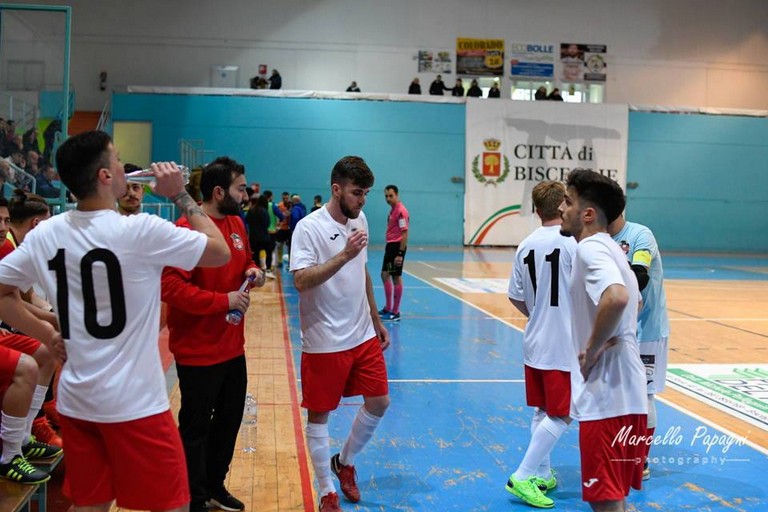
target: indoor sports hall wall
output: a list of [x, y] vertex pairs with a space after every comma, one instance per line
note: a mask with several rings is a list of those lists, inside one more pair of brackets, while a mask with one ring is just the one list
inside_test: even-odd
[[375, 174], [376, 182], [365, 207], [373, 243], [383, 243], [388, 207], [384, 199], [384, 187], [391, 183], [399, 186], [401, 198], [412, 216], [411, 238], [415, 245], [460, 245], [462, 241], [463, 205], [463, 183], [451, 183], [451, 176], [464, 176], [464, 105], [369, 101], [355, 101], [178, 95], [115, 94], [113, 100], [113, 121], [152, 121], [153, 161], [179, 160], [179, 139], [202, 139], [214, 155], [228, 155], [246, 165], [248, 182], [260, 182], [262, 189], [271, 189], [278, 197], [283, 190], [300, 194], [305, 205], [310, 208], [314, 194], [321, 194], [327, 201], [330, 188], [330, 171], [340, 157], [351, 154], [362, 156]]
[[[420, 103], [154, 94], [114, 94], [113, 121], [152, 121], [153, 160], [179, 159], [178, 139], [203, 139], [207, 149], [234, 157], [246, 165], [249, 182], [256, 181], [278, 194], [284, 190], [300, 194], [307, 206], [318, 192], [327, 200], [330, 168], [344, 154], [358, 154], [367, 159], [377, 178], [366, 207], [373, 243], [383, 243], [384, 225], [388, 208], [383, 199], [383, 187], [389, 183], [397, 184], [412, 217], [412, 244], [417, 245], [461, 245], [462, 239], [464, 185], [451, 182], [452, 176], [464, 176], [465, 105]], [[768, 253], [768, 119], [755, 117], [629, 112], [628, 182], [638, 182], [638, 188], [629, 190], [628, 218], [651, 227], [664, 251]]]
[[707, 252], [768, 252], [768, 118], [760, 117], [629, 112], [628, 182], [637, 182], [639, 186], [628, 191], [628, 218], [647, 225], [652, 228], [663, 250]]

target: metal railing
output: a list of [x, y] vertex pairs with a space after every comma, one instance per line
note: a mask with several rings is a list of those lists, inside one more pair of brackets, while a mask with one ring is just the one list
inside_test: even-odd
[[96, 127], [96, 131], [104, 131], [110, 134], [112, 130], [111, 121], [111, 106], [109, 98], [105, 103]]
[[214, 154], [214, 150], [205, 150], [203, 140], [191, 140], [181, 139], [179, 142], [179, 148], [181, 164], [187, 167], [191, 170], [204, 165], [211, 159], [210, 156]]
[[23, 132], [36, 126], [38, 111], [37, 106], [26, 101], [15, 98], [12, 94], [4, 92], [0, 92], [0, 117], [9, 120], [13, 119], [16, 123], [17, 131]]
[[12, 162], [8, 162], [14, 176], [9, 176], [6, 182], [6, 186], [10, 185], [14, 189], [19, 188], [28, 191], [32, 193], [36, 193], [37, 180], [34, 176], [28, 173]]

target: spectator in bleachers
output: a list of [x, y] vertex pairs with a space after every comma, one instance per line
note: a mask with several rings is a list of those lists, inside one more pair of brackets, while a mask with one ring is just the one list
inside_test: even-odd
[[53, 182], [58, 176], [52, 164], [48, 163], [43, 163], [39, 171], [36, 176], [36, 193], [45, 198], [58, 198], [60, 194], [60, 188], [56, 187]]
[[536, 100], [546, 100], [548, 99], [547, 95], [547, 91], [545, 86], [540, 86], [536, 91], [534, 98]]
[[467, 92], [467, 96], [470, 97], [482, 97], [482, 89], [480, 88], [476, 79], [472, 79], [471, 85]]
[[30, 151], [34, 151], [39, 154], [41, 153], [37, 137], [37, 133], [35, 128], [30, 128], [32, 129], [27, 130], [22, 137], [22, 144], [23, 142], [22, 150], [26, 153]]
[[559, 89], [555, 88], [549, 95], [547, 99], [549, 100], [558, 101], [564, 101]]
[[52, 161], [52, 154], [54, 143], [55, 145], [56, 134], [61, 132], [62, 128], [62, 124], [60, 120], [56, 119], [51, 122], [46, 128], [43, 133], [44, 144], [43, 159], [48, 162]]
[[352, 81], [350, 85], [346, 90], [346, 92], [361, 92], [360, 88], [358, 86], [356, 81]]
[[488, 94], [488, 98], [500, 98], [500, 91], [499, 84], [498, 82], [494, 82], [491, 87]]
[[421, 89], [419, 81], [419, 78], [414, 78], [410, 85], [409, 86], [408, 94], [412, 94], [419, 95], [421, 94]]
[[4, 186], [6, 182], [11, 183], [12, 181], [12, 174], [13, 172], [8, 162], [4, 159], [0, 159], [0, 180], [2, 180], [2, 184], [0, 184], [0, 196], [4, 197]]
[[273, 90], [277, 90], [281, 89], [282, 85], [282, 78], [277, 69], [273, 69], [270, 78], [266, 80], [269, 84], [269, 89]]
[[452, 90], [452, 96], [457, 97], [463, 97], [465, 93], [462, 81], [460, 78], [457, 78], [456, 83]]
[[440, 96], [444, 95], [444, 91], [449, 90], [453, 90], [446, 86], [442, 79], [441, 75], [437, 75], [434, 81], [430, 84], [429, 93], [431, 95], [440, 95]]

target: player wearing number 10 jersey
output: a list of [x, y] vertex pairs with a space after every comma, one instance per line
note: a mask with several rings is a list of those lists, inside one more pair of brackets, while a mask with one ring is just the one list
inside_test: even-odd
[[564, 198], [565, 188], [561, 182], [547, 181], [538, 184], [532, 191], [533, 203], [543, 225], [522, 241], [517, 249], [508, 294], [510, 300], [516, 308], [528, 318], [523, 340], [527, 405], [535, 408], [531, 426], [532, 439], [518, 469], [509, 478], [505, 489], [530, 505], [542, 508], [552, 508], [555, 502], [544, 494], [556, 486], [556, 480], [550, 466], [550, 453], [570, 422], [570, 371], [576, 358], [570, 334], [570, 309], [568, 287], [572, 261], [576, 251], [576, 241], [560, 234], [561, 219], [558, 208]]
[[[228, 261], [231, 253], [219, 230], [185, 191], [182, 176], [174, 164], [153, 164], [156, 178], [155, 193], [170, 197], [188, 218], [194, 230], [178, 228], [171, 223], [151, 215], [120, 216], [115, 210], [116, 199], [126, 194], [127, 186], [123, 166], [108, 135], [102, 132], [86, 132], [64, 141], [56, 156], [61, 179], [79, 199], [77, 209], [50, 218], [27, 235], [23, 244], [0, 263], [0, 315], [6, 322], [55, 347], [63, 341], [68, 355], [60, 376], [58, 400], [62, 432], [68, 446], [65, 489], [77, 509], [108, 510], [115, 498], [119, 507], [143, 510], [182, 510], [189, 501], [185, 461], [179, 435], [171, 416], [157, 344], [160, 304], [160, 276], [164, 267], [220, 266]], [[40, 285], [52, 301], [58, 317], [59, 333], [35, 319], [21, 306], [16, 288], [27, 290], [34, 284]]]

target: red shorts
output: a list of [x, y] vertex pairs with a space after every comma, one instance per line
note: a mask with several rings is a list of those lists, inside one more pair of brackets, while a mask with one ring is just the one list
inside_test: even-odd
[[98, 423], [71, 418], [61, 415], [61, 433], [65, 443], [66, 457], [64, 492], [76, 506], [92, 506], [116, 500], [119, 507], [135, 510], [166, 510], [182, 507], [190, 502], [190, 496], [185, 456], [179, 433], [170, 411], [131, 421], [116, 423]]
[[5, 334], [0, 336], [0, 346], [4, 346], [28, 355], [32, 355], [41, 347], [41, 342], [36, 339], [20, 334]]
[[555, 417], [569, 417], [571, 396], [570, 372], [558, 370], [545, 370], [533, 368], [526, 365], [525, 371], [526, 397], [528, 406], [537, 407], [544, 411], [547, 415]]
[[371, 397], [388, 395], [387, 371], [379, 339], [374, 337], [362, 344], [346, 351], [330, 353], [302, 353], [301, 367], [303, 407], [314, 412], [328, 412], [336, 409], [342, 397], [361, 395]]
[[2, 398], [5, 392], [12, 383], [20, 358], [22, 354], [15, 350], [0, 345], [0, 405], [2, 402]]
[[629, 493], [630, 487], [640, 491], [642, 484], [642, 475], [646, 444], [642, 442], [623, 442], [617, 439], [623, 428], [631, 427], [631, 435], [645, 436], [647, 416], [634, 414], [598, 420], [581, 422], [579, 429], [579, 441], [581, 457], [582, 486], [583, 500], [588, 502], [607, 501], [622, 501]]

